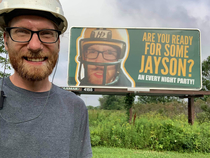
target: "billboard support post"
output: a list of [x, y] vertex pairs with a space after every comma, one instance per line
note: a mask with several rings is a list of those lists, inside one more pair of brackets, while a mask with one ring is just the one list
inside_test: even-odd
[[195, 112], [194, 101], [194, 97], [190, 97], [189, 99], [188, 97], [188, 123], [192, 125], [194, 124], [194, 118]]

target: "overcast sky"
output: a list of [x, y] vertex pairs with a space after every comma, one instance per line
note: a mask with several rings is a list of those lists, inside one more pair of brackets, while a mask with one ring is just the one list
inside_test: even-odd
[[[98, 27], [96, 26], [107, 27], [141, 27], [145, 28], [149, 27], [156, 28], [198, 28], [201, 32], [201, 52], [202, 60], [206, 59], [210, 54], [210, 37], [210, 1], [208, 0], [60, 0], [63, 7], [64, 13], [67, 19], [69, 24], [68, 29], [61, 37], [61, 44], [60, 57], [58, 66], [53, 83], [59, 86], [67, 86], [68, 53], [69, 39], [69, 33], [70, 27], [75, 26], [91, 26]], [[83, 95], [81, 96], [87, 105], [99, 106], [98, 98], [102, 96], [98, 95]]]
[[[64, 10], [64, 12], [69, 24], [69, 27], [65, 34], [61, 38], [61, 47], [59, 63], [57, 71], [55, 76], [54, 83], [60, 86], [67, 86], [67, 77], [68, 57], [69, 35], [69, 31], [70, 27], [75, 26], [90, 26], [113, 27], [137, 27], [168, 28], [198, 28], [201, 32], [201, 50], [202, 60], [206, 59], [210, 54], [210, 37], [210, 1], [208, 0], [60, 0]], [[83, 95], [81, 96], [87, 105], [99, 106], [98, 98], [101, 96], [95, 95]]]

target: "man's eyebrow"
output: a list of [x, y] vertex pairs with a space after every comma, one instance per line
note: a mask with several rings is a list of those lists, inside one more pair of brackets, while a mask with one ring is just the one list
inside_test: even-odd
[[[47, 26], [49, 27], [43, 26], [43, 28], [38, 28], [38, 30], [52, 29], [57, 30], [57, 29], [54, 25], [52, 26]], [[30, 30], [32, 29], [27, 26], [23, 24], [22, 26], [22, 24], [18, 24], [18, 26], [15, 25], [13, 26], [10, 25], [9, 27], [16, 27], [25, 28]]]

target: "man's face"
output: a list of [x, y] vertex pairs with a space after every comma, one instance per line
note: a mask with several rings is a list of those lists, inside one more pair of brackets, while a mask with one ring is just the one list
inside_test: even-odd
[[[31, 81], [40, 81], [48, 77], [52, 72], [58, 58], [59, 46], [60, 41], [59, 40], [55, 43], [50, 44], [42, 43], [38, 38], [37, 34], [33, 34], [32, 38], [29, 42], [25, 43], [20, 43], [12, 41], [8, 34], [6, 32], [4, 36], [5, 47], [9, 54], [9, 56], [10, 62], [13, 67], [15, 71], [16, 74], [17, 72], [21, 78]], [[13, 18], [9, 24], [9, 27], [20, 27], [29, 29], [33, 31], [38, 31], [44, 29], [56, 29], [53, 23], [49, 20], [45, 18], [37, 16], [29, 15], [22, 15], [24, 16], [20, 16]]]
[[[103, 83], [103, 80], [104, 66], [94, 65], [88, 65], [87, 69], [88, 75], [88, 79], [89, 83], [98, 85]], [[106, 51], [110, 52], [117, 53], [117, 50], [114, 48], [110, 46], [106, 45], [95, 44], [88, 47], [88, 50], [96, 50], [102, 52]], [[116, 66], [114, 65], [109, 65], [111, 66], [107, 66], [106, 77], [106, 84], [112, 82], [115, 78], [116, 70]], [[95, 59], [89, 59], [85, 58], [86, 61], [93, 62], [104, 63], [115, 62], [118, 60], [116, 59], [111, 61], [109, 60], [104, 59], [104, 58], [102, 54], [103, 53], [99, 53], [97, 58]]]

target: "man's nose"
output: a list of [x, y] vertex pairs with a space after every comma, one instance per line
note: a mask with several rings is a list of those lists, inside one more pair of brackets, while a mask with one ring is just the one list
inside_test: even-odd
[[96, 62], [104, 62], [104, 59], [102, 53], [99, 53], [97, 59], [96, 57]]
[[43, 45], [41, 41], [40, 41], [38, 36], [35, 32], [32, 36], [32, 37], [28, 44], [28, 49], [34, 52], [37, 52], [43, 49]]

